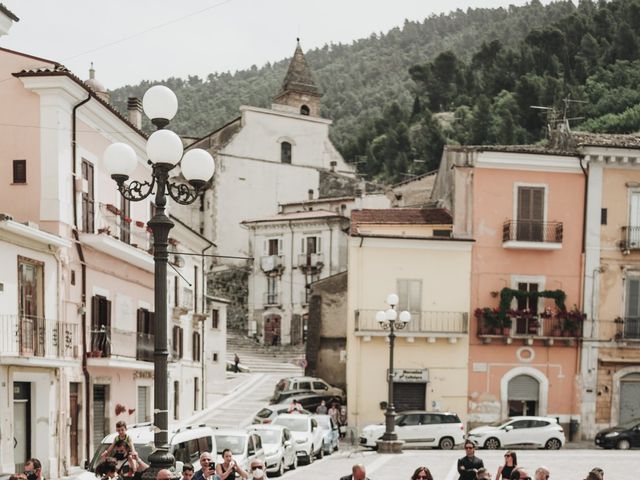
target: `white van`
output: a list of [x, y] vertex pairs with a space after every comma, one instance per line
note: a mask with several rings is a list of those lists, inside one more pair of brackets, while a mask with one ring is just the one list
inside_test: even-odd
[[[170, 429], [168, 435], [170, 450], [176, 460], [177, 470], [181, 470], [181, 464], [191, 463], [197, 473], [200, 469], [199, 457], [202, 452], [217, 452], [214, 429], [203, 424], [195, 426], [189, 426], [177, 429]], [[154, 448], [154, 434], [152, 424], [149, 422], [131, 425], [126, 431], [133, 442], [135, 450], [143, 461], [148, 464], [148, 459]], [[84, 466], [86, 471], [72, 478], [76, 480], [95, 480], [95, 467], [101, 462], [101, 455], [113, 442], [118, 433], [112, 433], [104, 438], [96, 450], [91, 461]]]

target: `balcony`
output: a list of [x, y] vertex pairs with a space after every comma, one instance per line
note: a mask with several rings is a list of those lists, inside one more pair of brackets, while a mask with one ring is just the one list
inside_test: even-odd
[[315, 273], [320, 271], [324, 265], [324, 255], [320, 253], [313, 253], [311, 254], [302, 254], [298, 255], [298, 268], [300, 268], [302, 272], [306, 273], [310, 272]]
[[281, 304], [281, 297], [280, 293], [266, 292], [264, 292], [263, 297], [263, 305], [266, 306], [280, 306]]
[[[397, 336], [414, 337], [456, 337], [468, 334], [468, 316], [466, 312], [426, 311], [419, 311], [417, 312], [411, 312], [412, 319], [405, 329], [396, 331]], [[389, 332], [382, 328], [376, 320], [375, 317], [377, 310], [355, 310], [355, 331], [357, 336], [386, 336]]]
[[486, 309], [476, 309], [475, 316], [478, 322], [478, 337], [482, 339], [484, 343], [491, 343], [492, 339], [502, 339], [507, 344], [512, 343], [513, 339], [522, 339], [528, 344], [532, 344], [534, 340], [543, 340], [549, 345], [553, 345], [554, 340], [567, 340], [567, 343], [573, 343], [577, 338], [581, 338], [584, 315], [578, 311], [567, 311], [552, 313], [534, 314], [524, 311], [509, 311], [502, 319], [496, 310]]
[[624, 254], [628, 254], [632, 251], [636, 251], [640, 250], [640, 226], [622, 226], [622, 232], [620, 244], [620, 248]]
[[87, 353], [89, 366], [102, 367], [125, 368], [143, 370], [152, 370], [154, 365], [147, 363], [153, 361], [153, 350], [154, 344], [153, 335], [143, 334], [133, 331], [104, 326], [91, 331], [90, 349]]
[[260, 262], [261, 270], [265, 273], [281, 272], [284, 268], [284, 259], [282, 255], [269, 255], [267, 256], [262, 256]]
[[154, 335], [137, 332], [136, 359], [141, 361], [154, 362]]
[[563, 222], [549, 222], [514, 220], [508, 220], [503, 225], [503, 247], [513, 249], [557, 250], [562, 248], [563, 234]]
[[0, 315], [0, 357], [4, 356], [33, 358], [73, 360], [79, 358], [79, 348], [80, 342], [79, 325], [37, 317], [26, 317], [18, 315]]

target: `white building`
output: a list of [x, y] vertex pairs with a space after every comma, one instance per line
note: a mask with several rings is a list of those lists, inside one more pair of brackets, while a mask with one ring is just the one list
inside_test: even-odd
[[[0, 213], [0, 263], [3, 267], [0, 274], [0, 396], [3, 406], [0, 411], [0, 471], [20, 471], [24, 460], [31, 457], [40, 458], [46, 471], [56, 471], [58, 453], [68, 448], [63, 436], [50, 434], [74, 419], [67, 408], [66, 399], [76, 394], [80, 384], [69, 381], [80, 368], [81, 351], [80, 346], [81, 331], [79, 322], [68, 323], [63, 318], [60, 299], [62, 263], [67, 261], [63, 250], [71, 246], [69, 241], [16, 221]], [[79, 405], [72, 402], [68, 407], [77, 409]]]
[[249, 334], [257, 336], [264, 344], [298, 344], [305, 340], [309, 295], [308, 284], [346, 270], [347, 264], [348, 218], [337, 212], [325, 210], [308, 211], [283, 213], [274, 216], [242, 222], [249, 232], [250, 255], [255, 259], [249, 279]]

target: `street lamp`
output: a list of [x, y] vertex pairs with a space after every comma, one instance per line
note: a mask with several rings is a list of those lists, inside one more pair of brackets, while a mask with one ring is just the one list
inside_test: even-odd
[[[166, 86], [153, 86], [143, 96], [143, 110], [157, 130], [149, 136], [146, 146], [148, 162], [152, 167], [152, 177], [150, 181], [132, 180], [126, 183], [138, 164], [134, 149], [125, 143], [114, 143], [107, 147], [104, 153], [104, 164], [107, 171], [116, 182], [119, 193], [128, 201], [140, 201], [155, 193], [155, 213], [148, 223], [153, 235], [155, 273], [154, 278], [154, 303], [156, 323], [154, 349], [154, 419], [155, 433], [154, 438], [156, 449], [149, 457], [150, 469], [144, 474], [144, 478], [154, 478], [158, 470], [174, 466], [174, 456], [169, 452], [168, 437], [168, 388], [167, 359], [168, 355], [167, 328], [167, 281], [168, 235], [174, 224], [166, 214], [165, 209], [168, 195], [176, 202], [185, 205], [192, 204], [206, 188], [207, 182], [212, 178], [215, 167], [214, 161], [209, 153], [201, 149], [192, 149], [183, 155], [183, 145], [179, 136], [172, 131], [164, 129], [177, 112], [178, 105], [176, 95]], [[169, 173], [178, 163], [188, 184], [169, 181]]]
[[398, 442], [398, 438], [395, 432], [395, 409], [393, 401], [394, 357], [395, 330], [400, 330], [405, 328], [411, 319], [411, 314], [407, 311], [403, 311], [398, 315], [396, 308], [399, 300], [398, 295], [392, 293], [387, 296], [386, 302], [390, 308], [385, 311], [378, 311], [375, 317], [381, 327], [385, 330], [389, 330], [389, 342], [390, 348], [388, 378], [388, 397], [387, 406], [385, 414], [386, 424], [385, 432], [378, 444], [379, 451], [385, 453], [400, 453], [402, 442]]

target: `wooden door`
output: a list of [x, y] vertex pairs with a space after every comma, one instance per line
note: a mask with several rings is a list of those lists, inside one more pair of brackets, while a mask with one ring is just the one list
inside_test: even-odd
[[72, 382], [69, 386], [70, 390], [69, 399], [69, 413], [70, 427], [69, 434], [70, 456], [70, 462], [73, 467], [79, 465], [78, 447], [79, 403], [79, 383]]

